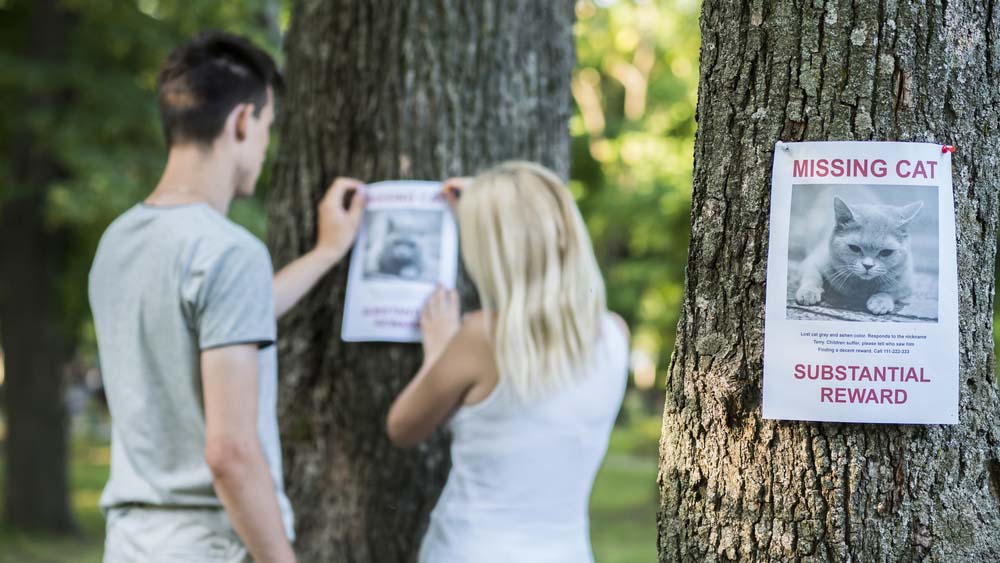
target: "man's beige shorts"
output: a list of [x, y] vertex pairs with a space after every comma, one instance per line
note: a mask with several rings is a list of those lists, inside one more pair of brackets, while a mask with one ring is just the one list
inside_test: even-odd
[[107, 518], [104, 563], [248, 563], [253, 562], [233, 528], [223, 509], [195, 509], [140, 507], [116, 507], [107, 511]]

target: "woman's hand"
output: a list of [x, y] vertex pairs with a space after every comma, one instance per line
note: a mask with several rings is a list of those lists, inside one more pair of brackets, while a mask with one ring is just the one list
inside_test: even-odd
[[429, 298], [420, 318], [425, 356], [423, 365], [392, 404], [386, 420], [386, 431], [392, 443], [398, 447], [410, 447], [427, 439], [458, 408], [469, 391], [488, 371], [493, 363], [492, 342], [483, 335], [483, 331], [469, 323], [459, 323], [459, 300], [456, 292], [439, 286]]
[[442, 187], [442, 192], [452, 210], [456, 212], [459, 199], [462, 193], [471, 183], [473, 179], [472, 177], [455, 177], [444, 180]]
[[421, 313], [420, 322], [425, 362], [430, 361], [439, 356], [453, 336], [457, 333], [460, 326], [459, 298], [456, 291], [439, 286], [428, 299]]

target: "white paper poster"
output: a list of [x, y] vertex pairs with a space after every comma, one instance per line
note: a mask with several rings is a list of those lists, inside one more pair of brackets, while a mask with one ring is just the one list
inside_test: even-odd
[[950, 154], [937, 144], [876, 142], [777, 143], [774, 153], [767, 274], [763, 390], [763, 418], [800, 420], [888, 423], [954, 424], [958, 422], [959, 357], [956, 240]]
[[441, 184], [437, 182], [415, 181], [388, 181], [368, 184], [366, 210], [350, 262], [341, 339], [348, 341], [420, 342], [421, 338], [419, 327], [419, 314], [427, 298], [438, 284], [451, 288], [455, 288], [458, 256], [457, 230], [453, 215], [441, 193]]

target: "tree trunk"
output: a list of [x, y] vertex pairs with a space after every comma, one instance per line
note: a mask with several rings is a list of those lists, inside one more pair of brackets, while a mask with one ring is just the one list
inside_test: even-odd
[[[282, 103], [281, 141], [269, 202], [269, 238], [276, 268], [307, 251], [315, 239], [315, 205], [331, 180], [341, 174], [371, 181], [396, 178], [436, 179], [473, 172], [508, 158], [539, 161], [566, 177], [569, 151], [568, 120], [571, 113], [570, 77], [574, 61], [572, 27], [574, 8], [572, 0], [398, 2], [390, 0], [323, 1], [295, 1], [286, 45], [288, 89]], [[340, 334], [347, 266], [346, 258], [281, 324], [279, 350], [281, 365], [280, 412], [288, 492], [297, 512], [297, 548], [303, 560], [387, 563], [411, 561], [449, 467], [446, 435], [440, 432], [417, 450], [398, 451], [385, 438], [384, 420], [392, 400], [417, 370], [422, 359], [419, 345], [342, 342]]]
[[[38, 135], [30, 131], [13, 131], [11, 137], [4, 140], [11, 156], [10, 185], [4, 187], [4, 197], [0, 209], [0, 317], [3, 321], [1, 335], [5, 359], [4, 406], [7, 419], [5, 495], [4, 515], [8, 524], [18, 528], [62, 532], [73, 531], [74, 525], [69, 506], [67, 463], [67, 421], [64, 403], [62, 369], [70, 354], [69, 339], [62, 332], [57, 279], [59, 261], [64, 247], [62, 235], [46, 223], [45, 216], [48, 186], [60, 178], [61, 172]], [[44, 64], [64, 55], [70, 17], [50, 0], [37, 2], [31, 15], [29, 37], [24, 55]], [[24, 94], [19, 105], [58, 103], [56, 93], [41, 99], [36, 95]]]
[[[921, 561], [962, 562], [997, 561], [1000, 554], [1000, 435], [991, 328], [997, 217], [1000, 57], [996, 40], [1000, 27], [991, 1], [903, 2], [732, 2], [704, 0], [701, 24], [703, 38], [692, 212], [692, 233], [685, 301], [668, 378], [661, 449], [659, 551], [661, 562], [744, 561], [886, 562]], [[766, 250], [772, 146], [776, 140], [887, 140], [936, 142], [958, 146], [954, 159], [961, 321], [960, 426], [863, 425], [762, 420], [760, 415]]]

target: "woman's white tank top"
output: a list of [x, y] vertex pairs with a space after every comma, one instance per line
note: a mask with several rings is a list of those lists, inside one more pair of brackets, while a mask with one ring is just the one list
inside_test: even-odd
[[590, 360], [583, 367], [584, 372], [565, 386], [529, 402], [522, 401], [502, 378], [483, 402], [459, 408], [449, 423], [453, 435], [451, 449], [452, 466], [446, 485], [431, 516], [429, 527], [421, 546], [419, 563], [585, 563], [593, 561], [589, 538], [588, 503], [594, 478], [607, 449], [608, 439], [622, 401], [627, 377], [628, 350], [625, 336], [610, 314], [606, 316]]

